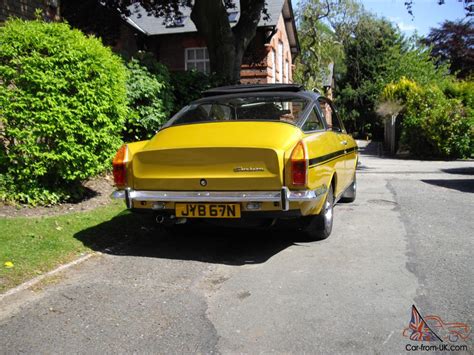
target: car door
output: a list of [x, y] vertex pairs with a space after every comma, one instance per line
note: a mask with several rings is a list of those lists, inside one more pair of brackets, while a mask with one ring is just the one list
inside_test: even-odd
[[352, 170], [351, 166], [352, 162], [352, 154], [348, 154], [350, 149], [352, 138], [347, 133], [339, 116], [336, 111], [332, 102], [328, 99], [324, 97], [319, 97], [318, 102], [320, 110], [326, 121], [328, 129], [329, 129], [333, 136], [335, 154], [337, 153], [341, 157], [338, 161], [336, 168], [338, 176], [338, 189], [337, 193], [341, 193], [352, 181]]

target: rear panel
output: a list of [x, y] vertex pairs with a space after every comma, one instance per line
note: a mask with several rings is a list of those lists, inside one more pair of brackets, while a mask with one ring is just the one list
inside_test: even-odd
[[211, 148], [196, 148], [162, 149], [141, 152], [135, 155], [133, 162], [134, 188], [138, 190], [269, 190], [279, 190], [282, 186], [282, 158], [276, 150], [265, 148], [247, 148], [213, 147]]
[[295, 145], [302, 136], [301, 130], [290, 124], [274, 122], [217, 122], [219, 123], [192, 124], [167, 128], [160, 132], [140, 151], [135, 154], [131, 165], [133, 188], [139, 190], [216, 190], [241, 190], [280, 190], [284, 183], [284, 156], [286, 151]]

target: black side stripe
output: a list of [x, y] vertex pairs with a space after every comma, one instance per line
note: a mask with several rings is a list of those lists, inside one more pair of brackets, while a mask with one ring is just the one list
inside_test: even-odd
[[358, 150], [357, 146], [343, 150], [340, 150], [326, 155], [310, 159], [309, 162], [309, 166], [312, 167], [322, 164], [323, 162], [327, 162], [341, 157], [345, 155], [353, 152]]

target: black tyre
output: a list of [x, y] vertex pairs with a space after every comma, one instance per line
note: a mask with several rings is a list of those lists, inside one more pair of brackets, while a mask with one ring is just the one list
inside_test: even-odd
[[303, 217], [306, 221], [307, 225], [303, 228], [303, 232], [307, 240], [311, 241], [322, 240], [328, 238], [332, 231], [333, 221], [334, 195], [332, 186], [330, 186], [326, 195], [326, 197], [320, 214], [313, 216]]
[[354, 173], [353, 181], [352, 182], [350, 186], [346, 189], [341, 197], [340, 201], [346, 203], [354, 202], [356, 198], [357, 183], [356, 180], [356, 174]]

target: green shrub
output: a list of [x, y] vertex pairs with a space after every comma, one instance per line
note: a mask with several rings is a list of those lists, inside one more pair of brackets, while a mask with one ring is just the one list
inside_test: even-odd
[[126, 111], [126, 96], [125, 89], [126, 71], [120, 59], [116, 56], [96, 38], [86, 36], [77, 30], [72, 30], [66, 23], [47, 23], [37, 20], [28, 22], [12, 18], [0, 30], [0, 131], [0, 199], [33, 204], [37, 203], [46, 204], [55, 203], [80, 193], [80, 182], [102, 172], [110, 166], [110, 160], [121, 141], [120, 136]]
[[174, 100], [170, 84], [169, 72], [166, 67], [160, 64], [155, 61], [152, 63], [153, 73], [143, 65], [136, 59], [132, 59], [127, 65], [129, 74], [127, 81], [127, 96], [129, 109], [124, 128], [123, 137], [125, 141], [131, 141], [149, 139], [169, 118], [174, 106]]
[[449, 83], [444, 87], [444, 91], [445, 95], [449, 98], [454, 98], [460, 100], [465, 107], [469, 109], [474, 110], [474, 81], [454, 81]]
[[200, 98], [203, 91], [219, 85], [221, 81], [215, 76], [206, 74], [196, 71], [176, 72], [170, 73], [166, 66], [158, 62], [151, 53], [142, 52], [127, 64], [129, 75], [127, 82], [127, 90], [129, 113], [127, 117], [123, 135], [125, 142], [150, 138], [173, 114], [192, 101]]
[[438, 86], [434, 85], [421, 86], [403, 77], [399, 82], [387, 86], [383, 93], [383, 99], [401, 103], [404, 107], [401, 116], [402, 121], [401, 144], [407, 145], [411, 153], [417, 156], [424, 157], [456, 158], [471, 157], [474, 138], [472, 120], [472, 110], [464, 105], [462, 101], [456, 98], [448, 98]]
[[171, 80], [175, 101], [174, 114], [192, 101], [202, 97], [201, 93], [206, 90], [221, 85], [219, 78], [213, 75], [209, 75], [193, 70], [194, 71], [178, 72], [173, 73]]

